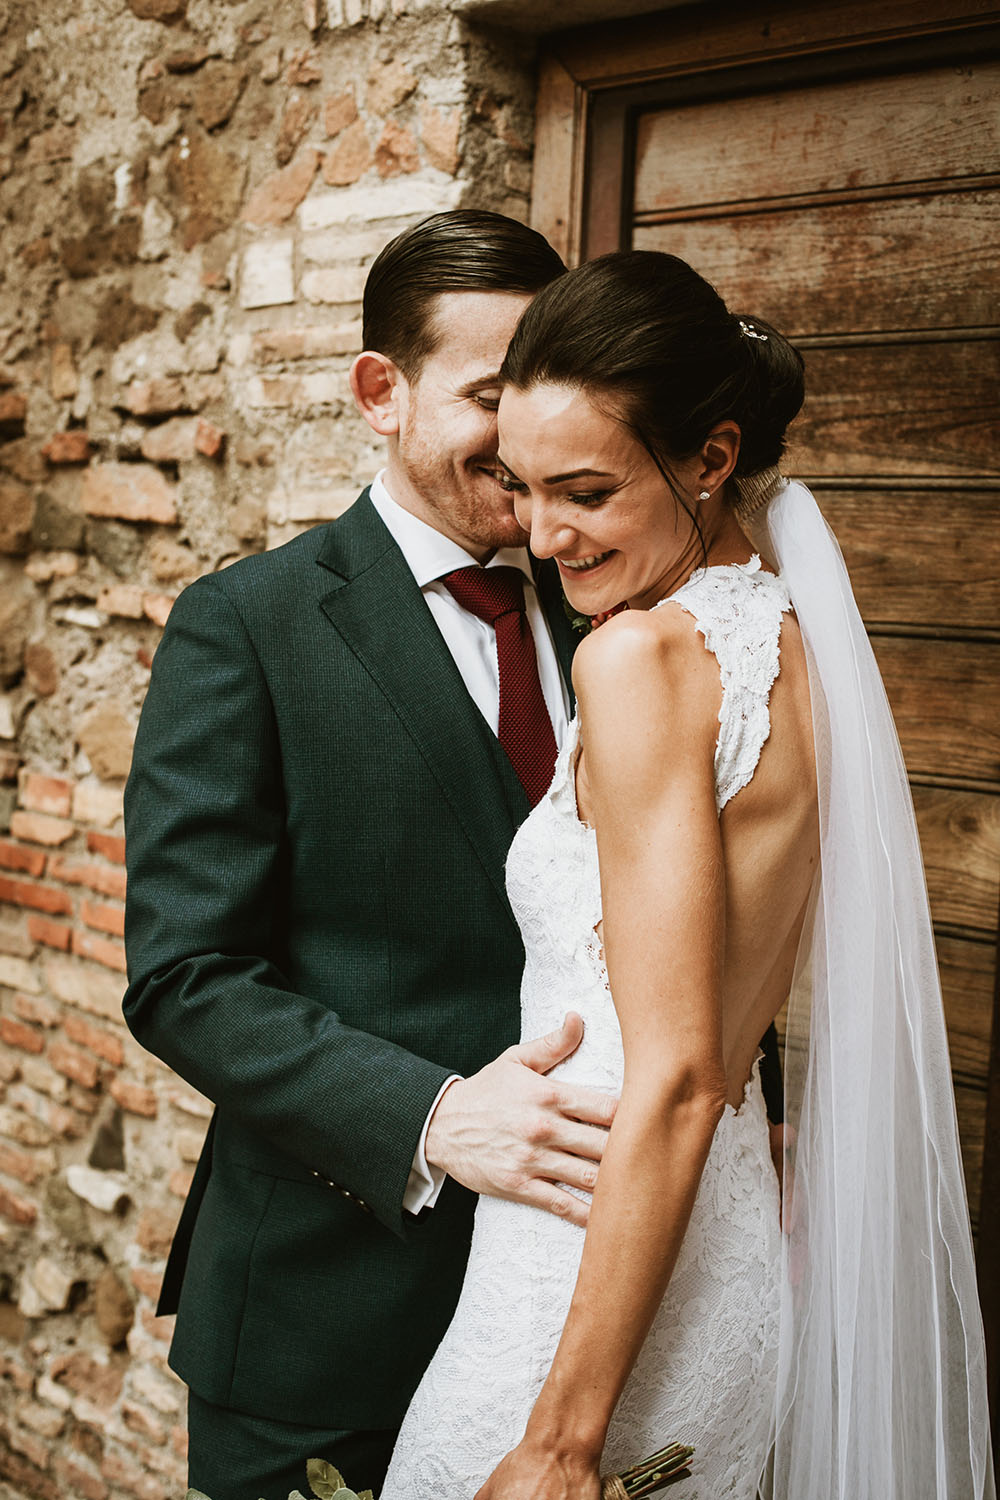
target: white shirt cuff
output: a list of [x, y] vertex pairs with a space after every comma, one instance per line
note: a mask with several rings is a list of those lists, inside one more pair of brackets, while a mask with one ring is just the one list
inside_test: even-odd
[[402, 1201], [403, 1210], [415, 1215], [425, 1208], [434, 1206], [440, 1193], [446, 1174], [442, 1168], [432, 1166], [427, 1162], [425, 1152], [427, 1134], [431, 1120], [444, 1093], [462, 1075], [451, 1075], [443, 1084], [432, 1104], [424, 1123]]

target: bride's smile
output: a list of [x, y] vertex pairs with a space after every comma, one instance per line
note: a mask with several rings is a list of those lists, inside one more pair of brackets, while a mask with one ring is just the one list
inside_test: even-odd
[[504, 388], [498, 414], [500, 461], [521, 527], [530, 533], [530, 548], [537, 557], [555, 559], [570, 604], [591, 616], [627, 600], [632, 608], [646, 609], [678, 587], [702, 561], [746, 561], [750, 550], [722, 497], [722, 487], [738, 453], [739, 429], [726, 423], [700, 453], [670, 465], [673, 489], [650, 451], [613, 409], [613, 397], [601, 402], [583, 389], [545, 382], [526, 389]]

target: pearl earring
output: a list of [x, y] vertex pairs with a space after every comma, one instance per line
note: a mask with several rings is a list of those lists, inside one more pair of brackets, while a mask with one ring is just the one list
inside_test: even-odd
[[698, 495], [699, 500], [704, 502], [711, 498], [711, 492], [707, 490], [702, 490]]

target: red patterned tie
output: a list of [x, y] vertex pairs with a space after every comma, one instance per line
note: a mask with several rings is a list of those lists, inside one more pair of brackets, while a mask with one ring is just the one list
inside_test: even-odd
[[441, 579], [460, 606], [495, 628], [499, 681], [499, 719], [498, 736], [533, 806], [541, 799], [551, 782], [557, 750], [554, 733], [541, 688], [534, 642], [525, 612], [523, 575], [517, 568], [505, 566], [485, 569], [477, 566], [458, 569]]

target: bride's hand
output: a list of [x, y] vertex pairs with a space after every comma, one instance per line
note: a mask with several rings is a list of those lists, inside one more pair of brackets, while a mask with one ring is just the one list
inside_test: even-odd
[[475, 1500], [601, 1500], [601, 1483], [596, 1463], [585, 1458], [553, 1453], [551, 1449], [534, 1448], [525, 1440], [506, 1456], [476, 1495]]

